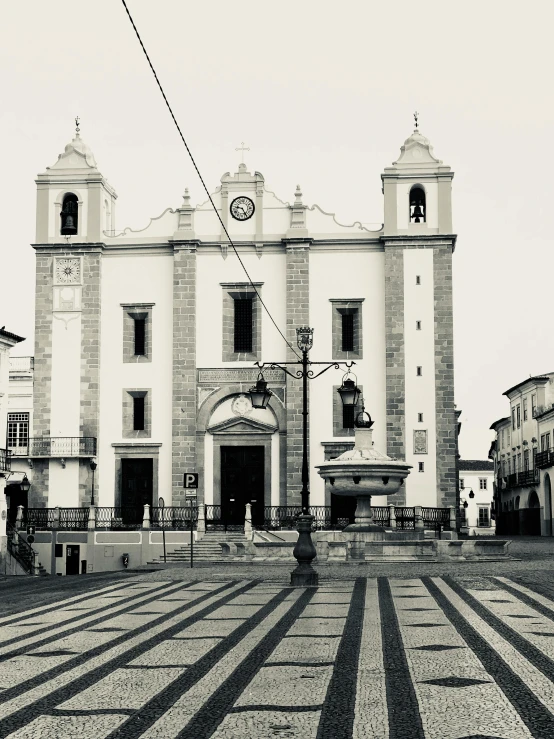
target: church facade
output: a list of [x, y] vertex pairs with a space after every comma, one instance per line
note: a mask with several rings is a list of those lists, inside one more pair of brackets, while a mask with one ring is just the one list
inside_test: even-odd
[[[259, 375], [256, 363], [295, 362], [296, 356], [275, 327], [272, 318], [295, 349], [297, 327], [314, 328], [310, 361], [354, 361], [353, 372], [373, 421], [375, 445], [397, 459], [406, 459], [414, 468], [401, 492], [387, 501], [405, 505], [455, 506], [456, 470], [452, 304], [452, 259], [456, 238], [452, 232], [450, 168], [437, 159], [428, 140], [416, 129], [403, 145], [398, 160], [383, 171], [384, 224], [372, 231], [359, 223], [343, 225], [316, 205], [306, 206], [299, 186], [288, 203], [267, 188], [263, 175], [240, 164], [236, 173], [224, 173], [212, 199], [237, 251], [237, 257], [209, 200], [194, 205], [187, 189], [180, 207], [166, 210], [142, 230], [115, 229], [116, 196], [78, 132], [55, 163], [37, 178], [35, 366], [31, 434], [26, 454], [31, 464], [29, 506], [88, 506], [94, 481], [94, 502], [101, 506], [156, 505], [161, 495], [167, 507], [185, 504], [184, 474], [199, 473], [198, 502], [244, 512], [244, 503], [252, 502], [254, 517], [266, 506], [300, 505], [302, 444], [302, 384], [277, 368], [263, 370], [273, 395], [267, 410], [253, 410], [247, 394]], [[336, 391], [346, 370], [331, 369], [309, 383], [309, 441], [311, 505], [332, 505], [331, 495], [313, 467], [353, 446], [353, 413], [343, 409]]]

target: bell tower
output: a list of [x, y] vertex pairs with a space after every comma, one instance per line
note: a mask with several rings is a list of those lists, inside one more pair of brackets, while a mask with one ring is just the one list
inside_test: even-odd
[[385, 254], [386, 395], [387, 399], [387, 452], [390, 456], [408, 461], [413, 470], [397, 497], [398, 504], [447, 507], [456, 503], [456, 439], [455, 428], [452, 289], [452, 259], [456, 238], [452, 231], [451, 187], [454, 173], [435, 156], [429, 140], [420, 133], [416, 114], [415, 130], [401, 148], [400, 157], [382, 173], [384, 200], [384, 224], [382, 240]]
[[115, 203], [117, 196], [114, 190], [99, 171], [93, 153], [80, 137], [79, 122], [76, 118], [76, 135], [59, 156], [57, 162], [37, 177], [37, 199], [36, 242], [40, 244], [102, 242], [104, 231], [112, 232], [115, 226]]

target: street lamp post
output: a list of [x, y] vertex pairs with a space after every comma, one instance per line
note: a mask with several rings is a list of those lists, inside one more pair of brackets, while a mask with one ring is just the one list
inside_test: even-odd
[[[344, 406], [356, 406], [360, 393], [356, 383], [347, 376], [355, 362], [313, 362], [308, 359], [308, 353], [313, 345], [313, 329], [308, 327], [296, 328], [297, 336], [297, 344], [302, 353], [302, 357], [295, 362], [274, 362], [256, 363], [260, 371], [256, 384], [249, 392], [253, 408], [266, 409], [272, 394], [267, 388], [267, 383], [263, 377], [263, 369], [266, 365], [271, 369], [279, 368], [294, 379], [302, 379], [302, 409], [303, 427], [302, 466], [301, 477], [302, 481], [301, 500], [302, 513], [297, 519], [298, 538], [293, 553], [299, 564], [291, 574], [291, 585], [306, 586], [318, 584], [318, 575], [311, 563], [317, 554], [311, 538], [311, 531], [314, 518], [310, 513], [309, 495], [308, 440], [308, 381], [316, 378], [331, 368], [339, 369], [341, 365], [346, 366], [347, 372], [338, 391]], [[326, 365], [319, 372], [314, 373], [313, 365]], [[300, 365], [300, 368], [292, 371], [286, 368], [291, 365]]]
[[97, 468], [97, 463], [93, 460], [91, 460], [89, 465], [92, 472], [92, 476], [91, 497], [91, 506], [95, 505], [95, 500], [94, 496], [95, 488], [94, 482], [95, 484], [95, 471]]

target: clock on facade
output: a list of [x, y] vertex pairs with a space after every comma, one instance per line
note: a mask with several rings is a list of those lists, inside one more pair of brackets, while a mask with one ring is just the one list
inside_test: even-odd
[[63, 258], [56, 260], [55, 269], [56, 282], [59, 284], [74, 284], [80, 282], [80, 258]]
[[241, 196], [236, 198], [231, 202], [230, 209], [231, 214], [236, 220], [245, 221], [252, 217], [255, 209], [254, 203], [251, 199], [244, 196]]

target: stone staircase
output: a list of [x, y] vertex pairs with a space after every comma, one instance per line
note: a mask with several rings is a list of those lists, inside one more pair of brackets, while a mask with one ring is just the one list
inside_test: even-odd
[[[218, 562], [227, 561], [233, 558], [236, 545], [245, 545], [246, 541], [244, 533], [240, 532], [208, 531], [200, 541], [195, 541], [193, 549], [193, 562]], [[190, 544], [187, 543], [170, 552], [168, 550], [166, 558], [168, 564], [181, 562], [186, 563], [190, 563]], [[148, 562], [148, 564], [164, 564], [163, 553], [161, 555]], [[224, 545], [232, 545], [227, 547]]]

